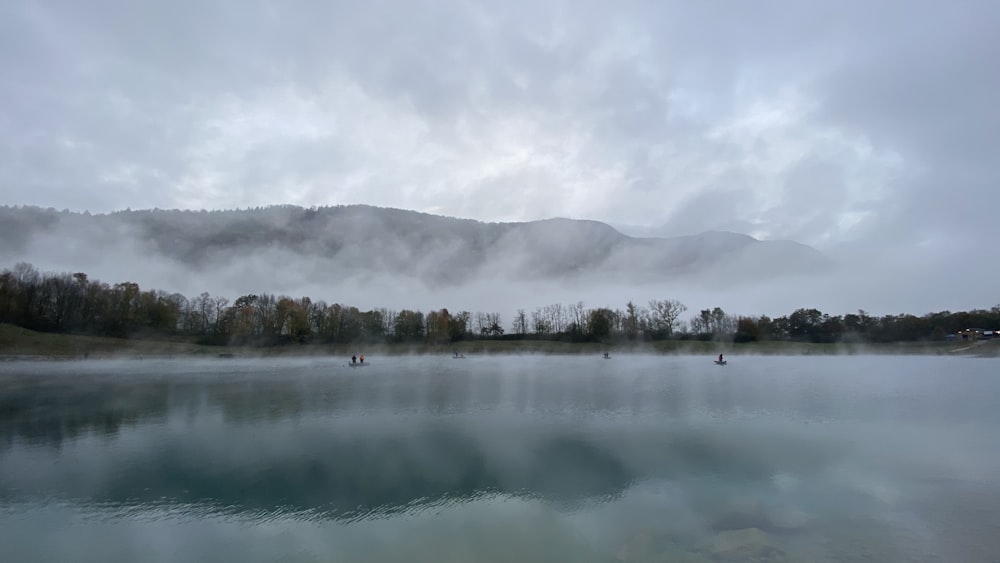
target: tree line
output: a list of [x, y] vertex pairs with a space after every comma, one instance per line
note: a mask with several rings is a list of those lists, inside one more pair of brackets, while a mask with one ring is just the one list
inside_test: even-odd
[[747, 342], [781, 340], [825, 343], [846, 342], [895, 342], [941, 340], [966, 328], [1000, 329], [1000, 306], [969, 311], [875, 316], [862, 311], [844, 315], [829, 315], [818, 310], [802, 308], [781, 317], [730, 315], [718, 307], [703, 310], [684, 320], [687, 306], [674, 299], [653, 300], [643, 305], [628, 302], [621, 310], [608, 307], [588, 308], [581, 303], [547, 305], [530, 311], [519, 308], [508, 325], [497, 312], [395, 310], [380, 308], [364, 311], [349, 305], [263, 293], [243, 295], [233, 300], [204, 293], [194, 297], [157, 290], [143, 290], [134, 281], [109, 284], [90, 279], [85, 273], [42, 273], [30, 264], [20, 263], [0, 273], [0, 321], [38, 331], [131, 338], [164, 337], [189, 337], [208, 345], [275, 345], [291, 343], [365, 343], [400, 342], [441, 344], [476, 339], [525, 339], [594, 342], [656, 341], [669, 339]]

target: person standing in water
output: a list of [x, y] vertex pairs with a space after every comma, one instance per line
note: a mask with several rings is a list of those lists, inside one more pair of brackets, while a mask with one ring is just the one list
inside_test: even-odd
[[364, 354], [361, 354], [360, 357], [360, 363], [363, 364], [364, 362]]
[[353, 354], [351, 360], [352, 364], [356, 364], [357, 362], [357, 356]]
[[721, 363], [725, 360], [723, 360], [723, 355], [724, 354], [720, 353], [718, 358], [718, 362]]

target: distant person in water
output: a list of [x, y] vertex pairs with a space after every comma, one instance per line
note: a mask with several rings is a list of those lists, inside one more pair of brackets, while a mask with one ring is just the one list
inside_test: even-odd
[[723, 359], [723, 355], [724, 354], [720, 353], [718, 359], [718, 360], [720, 363], [724, 361]]
[[364, 362], [364, 356], [362, 353], [360, 356], [360, 363], [363, 364]]
[[354, 364], [357, 363], [357, 357], [356, 355], [352, 355], [351, 361], [353, 365]]

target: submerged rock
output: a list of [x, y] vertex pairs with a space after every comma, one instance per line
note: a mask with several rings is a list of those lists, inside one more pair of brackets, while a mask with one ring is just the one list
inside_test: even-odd
[[701, 554], [684, 550], [675, 544], [669, 534], [648, 529], [641, 529], [634, 532], [619, 550], [615, 559], [615, 563], [713, 563], [712, 560]]
[[723, 510], [710, 520], [710, 525], [713, 530], [720, 531], [738, 530], [750, 528], [766, 528], [767, 524], [764, 513], [764, 507], [759, 501], [750, 499], [737, 499], [728, 503]]
[[772, 532], [800, 532], [809, 526], [813, 519], [810, 515], [796, 508], [781, 506], [768, 506], [759, 501], [746, 499], [732, 502], [729, 506], [710, 522], [712, 529], [719, 531], [741, 530], [754, 528]]
[[656, 544], [659, 543], [654, 532], [649, 529], [640, 529], [634, 531], [619, 550], [616, 555], [615, 563], [638, 563], [647, 561], [652, 556], [656, 554]]
[[757, 528], [747, 528], [745, 529], [724, 531], [716, 534], [709, 549], [713, 560], [721, 562], [769, 563], [783, 563], [788, 560], [785, 551], [773, 541], [767, 533]]

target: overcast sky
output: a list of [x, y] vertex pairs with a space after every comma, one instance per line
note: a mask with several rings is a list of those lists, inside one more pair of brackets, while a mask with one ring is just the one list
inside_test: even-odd
[[1000, 196], [995, 165], [1000, 155], [1000, 3], [991, 1], [685, 1], [611, 2], [540, 0], [499, 2], [191, 0], [164, 2], [10, 0], [0, 5], [0, 203], [105, 212], [126, 207], [212, 209], [278, 204], [323, 205], [363, 203], [492, 221], [529, 220], [558, 216], [606, 221], [632, 233], [687, 234], [717, 228], [769, 239], [793, 239], [833, 253], [865, 249], [874, 260], [973, 267], [976, 276], [998, 278], [995, 254]]

